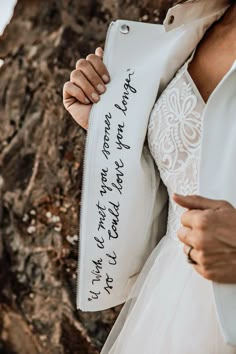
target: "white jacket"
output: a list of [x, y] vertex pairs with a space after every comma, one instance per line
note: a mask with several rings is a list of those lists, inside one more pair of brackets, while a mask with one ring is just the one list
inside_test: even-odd
[[[173, 76], [195, 48], [208, 28], [223, 15], [229, 5], [228, 0], [199, 0], [194, 3], [190, 1], [169, 10], [163, 25], [150, 24], [133, 21], [119, 20], [110, 23], [105, 45], [104, 61], [111, 76], [111, 81], [107, 86], [107, 90], [98, 103], [92, 107], [85, 151], [80, 228], [77, 292], [77, 307], [84, 311], [94, 311], [106, 309], [125, 302], [135, 280], [152, 250], [165, 234], [167, 219], [168, 195], [148, 147], [146, 138], [148, 122], [154, 103]], [[236, 207], [236, 61], [232, 67], [211, 95], [204, 113], [198, 194], [209, 198], [226, 200]], [[212, 283], [219, 322], [226, 342], [236, 346], [236, 285]]]

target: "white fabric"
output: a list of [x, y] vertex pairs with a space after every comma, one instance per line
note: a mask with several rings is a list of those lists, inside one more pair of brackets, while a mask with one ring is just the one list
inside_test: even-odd
[[[166, 234], [150, 255], [133, 288], [100, 354], [231, 354], [236, 353], [236, 348], [225, 343], [218, 324], [211, 282], [200, 276], [186, 260], [182, 244], [177, 237], [177, 231], [180, 226], [180, 216], [186, 210], [179, 206], [170, 199]], [[148, 137], [149, 147], [160, 172], [161, 177], [167, 188], [169, 196], [174, 192], [185, 194], [198, 194], [198, 180], [203, 120], [203, 113], [206, 105], [187, 70], [189, 60], [177, 73], [155, 104], [150, 119], [148, 130]]]

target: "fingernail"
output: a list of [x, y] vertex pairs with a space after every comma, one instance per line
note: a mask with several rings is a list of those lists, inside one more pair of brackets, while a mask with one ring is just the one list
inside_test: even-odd
[[109, 82], [109, 77], [107, 75], [103, 75], [102, 77], [104, 82], [106, 83]]
[[92, 93], [92, 95], [91, 96], [93, 101], [98, 101], [100, 98], [98, 94], [96, 93]]
[[91, 102], [86, 98], [84, 100], [86, 104], [87, 102], [87, 104]]
[[105, 86], [104, 86], [101, 84], [97, 85], [97, 87], [98, 91], [102, 93], [105, 92], [106, 89]]

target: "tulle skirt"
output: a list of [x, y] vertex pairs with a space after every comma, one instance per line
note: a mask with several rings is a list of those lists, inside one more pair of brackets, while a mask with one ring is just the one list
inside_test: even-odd
[[186, 256], [183, 251], [183, 244], [177, 240], [168, 236], [164, 236], [160, 243], [156, 246], [146, 262], [133, 287], [131, 292], [118, 317], [100, 354], [236, 354], [236, 348], [225, 343], [218, 324], [211, 281], [205, 279], [196, 272], [192, 265], [186, 261]]

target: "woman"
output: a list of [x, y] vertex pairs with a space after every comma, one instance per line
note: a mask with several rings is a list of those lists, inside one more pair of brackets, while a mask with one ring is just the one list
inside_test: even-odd
[[[102, 351], [103, 354], [111, 353], [130, 354], [136, 353], [207, 354], [211, 353], [218, 354], [236, 353], [236, 347], [226, 344], [221, 332], [215, 309], [212, 291], [209, 280], [225, 283], [236, 283], [235, 264], [236, 245], [234, 232], [236, 225], [236, 210], [230, 203], [198, 197], [174, 195], [170, 203], [166, 235], [154, 250], [145, 265], [132, 291], [131, 302], [127, 301]], [[236, 1], [229, 2], [221, 18], [210, 27], [196, 49], [179, 70], [158, 99], [151, 114], [148, 129], [149, 148], [158, 167], [162, 179], [168, 190], [169, 196], [176, 191], [185, 194], [197, 194], [201, 141], [203, 132], [202, 127], [203, 114], [213, 93], [232, 66], [236, 57]], [[89, 103], [99, 102], [99, 94], [106, 91], [105, 85], [109, 80], [109, 74], [102, 60], [102, 49], [98, 48], [95, 53], [78, 62], [70, 81], [64, 85], [64, 104], [75, 120], [86, 129], [90, 108]], [[189, 268], [183, 256], [182, 246], [177, 237], [184, 243], [184, 250], [193, 267]], [[184, 213], [184, 208], [191, 209]], [[194, 11], [189, 7], [188, 12]]]

